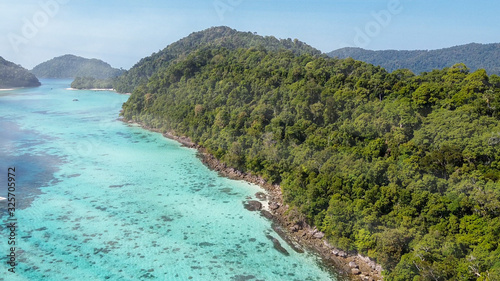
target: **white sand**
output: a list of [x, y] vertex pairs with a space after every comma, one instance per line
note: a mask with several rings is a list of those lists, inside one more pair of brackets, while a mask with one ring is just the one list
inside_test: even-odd
[[[115, 90], [111, 88], [112, 89], [104, 89], [98, 88], [95, 88], [91, 89], [83, 89], [81, 90], [97, 91], [115, 91]], [[81, 89], [70, 88], [66, 88], [66, 90], [75, 90], [77, 91]]]

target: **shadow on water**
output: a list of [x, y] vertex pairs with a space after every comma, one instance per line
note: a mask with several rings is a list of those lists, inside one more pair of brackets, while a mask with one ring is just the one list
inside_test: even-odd
[[[16, 204], [16, 209], [24, 209], [29, 207], [34, 199], [41, 193], [43, 187], [55, 184], [57, 180], [54, 176], [63, 161], [61, 157], [34, 150], [34, 148], [42, 143], [48, 143], [52, 138], [41, 135], [34, 131], [30, 130], [21, 129], [18, 124], [0, 116], [0, 125], [2, 132], [0, 139], [0, 161], [1, 174], [6, 174], [9, 168], [15, 168], [16, 190], [15, 188]], [[0, 216], [5, 215], [7, 211], [7, 204], [0, 204]], [[7, 176], [0, 176], [0, 186], [7, 186]], [[1, 197], [7, 197], [7, 194], [2, 194]]]

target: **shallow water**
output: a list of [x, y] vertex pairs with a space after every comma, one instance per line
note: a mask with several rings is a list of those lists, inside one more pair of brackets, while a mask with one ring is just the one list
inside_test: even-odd
[[[43, 87], [0, 92], [0, 171], [1, 197], [7, 197], [7, 167], [16, 167], [16, 261], [15, 274], [8, 272], [7, 257], [9, 253], [6, 201], [0, 202], [1, 220], [0, 253], [2, 257], [0, 280], [336, 280], [334, 274], [324, 270], [316, 255], [295, 253], [272, 229], [271, 223], [258, 213], [245, 210], [243, 202], [262, 190], [257, 186], [224, 178], [206, 168], [196, 156], [196, 152], [162, 136], [117, 120], [119, 109], [129, 96], [108, 92], [67, 90], [70, 80], [42, 80]], [[290, 255], [286, 256], [275, 249], [268, 235], [278, 239]]]

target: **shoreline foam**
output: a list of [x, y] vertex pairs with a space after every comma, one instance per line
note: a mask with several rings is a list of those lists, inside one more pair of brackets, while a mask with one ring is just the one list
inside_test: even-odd
[[112, 88], [100, 88], [84, 89], [79, 89], [73, 88], [69, 87], [71, 88], [66, 88], [66, 90], [71, 90], [76, 91], [81, 90], [98, 91], [108, 91], [117, 92]]
[[315, 228], [310, 226], [304, 221], [293, 217], [289, 213], [289, 206], [283, 203], [283, 197], [280, 186], [270, 184], [261, 177], [239, 171], [223, 163], [207, 152], [205, 148], [195, 143], [188, 137], [178, 136], [171, 132], [164, 133], [157, 129], [149, 127], [143, 124], [122, 119], [122, 121], [132, 124], [138, 125], [147, 130], [160, 133], [165, 137], [176, 141], [187, 147], [197, 149], [200, 160], [210, 169], [216, 171], [222, 176], [236, 180], [243, 180], [250, 183], [256, 184], [268, 192], [268, 208], [262, 208], [272, 215], [272, 217], [265, 216], [273, 222], [278, 224], [286, 236], [294, 242], [307, 249], [312, 250], [320, 255], [325, 263], [333, 267], [341, 277], [347, 277], [353, 280], [383, 280], [382, 275], [382, 267], [370, 259], [357, 253], [344, 251], [329, 244], [324, 235]]
[[82, 89], [70, 88], [66, 88], [66, 90], [73, 91], [104, 91], [108, 91], [123, 95], [127, 95], [129, 96], [132, 94], [130, 93], [122, 93], [118, 92], [114, 89], [112, 88], [108, 89], [102, 88]]

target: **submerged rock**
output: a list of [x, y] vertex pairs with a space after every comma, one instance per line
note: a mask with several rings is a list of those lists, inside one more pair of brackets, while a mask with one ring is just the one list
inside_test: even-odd
[[273, 216], [269, 211], [265, 210], [261, 210], [261, 215], [270, 220], [274, 219], [273, 218]]
[[304, 253], [304, 250], [298, 244], [294, 243], [294, 242], [288, 234], [284, 230], [280, 225], [274, 222], [272, 224], [272, 228], [275, 232], [277, 234], [296, 252], [299, 253]]
[[251, 280], [256, 278], [255, 276], [251, 275], [236, 275], [231, 278], [231, 280], [236, 281], [246, 281]]
[[212, 243], [207, 242], [204, 242], [197, 244], [201, 247], [209, 247], [217, 245]]
[[262, 209], [262, 203], [258, 201], [252, 200], [250, 200], [245, 203], [244, 204], [245, 209], [249, 210], [250, 211], [258, 211]]
[[255, 195], [257, 199], [262, 200], [267, 200], [267, 195], [265, 193], [261, 192], [257, 192]]
[[278, 239], [275, 238], [270, 235], [266, 235], [266, 237], [272, 241], [273, 243], [274, 248], [279, 252], [285, 255], [285, 256], [289, 256], [290, 255], [289, 253], [286, 249], [282, 247]]

